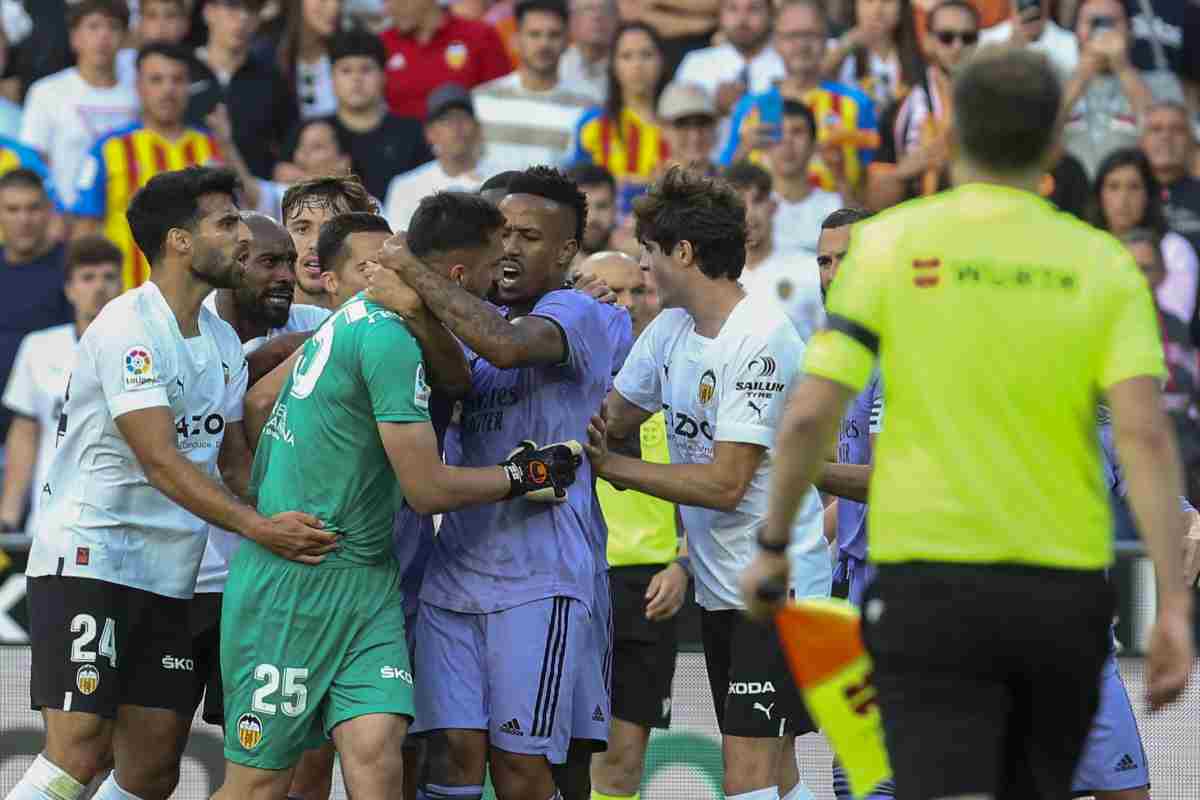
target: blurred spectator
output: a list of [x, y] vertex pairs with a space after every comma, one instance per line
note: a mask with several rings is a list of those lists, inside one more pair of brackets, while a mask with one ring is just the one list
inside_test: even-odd
[[1064, 109], [1069, 114], [1064, 131], [1064, 143], [1068, 151], [1075, 155], [1092, 175], [1107, 154], [1117, 149], [1136, 145], [1141, 122], [1154, 99], [1169, 99], [1172, 94], [1178, 95], [1178, 85], [1172, 77], [1157, 73], [1142, 74], [1128, 61], [1129, 31], [1124, 9], [1118, 0], [1084, 0], [1075, 29], [1081, 48], [1079, 64], [1064, 90]]
[[1051, 0], [1041, 0], [1020, 10], [1023, 3], [1012, 0], [1012, 11], [1008, 19], [981, 32], [980, 40], [981, 44], [1009, 44], [1019, 47], [1027, 47], [1047, 56], [1064, 82], [1076, 71], [1079, 58], [1079, 45], [1074, 33], [1061, 27], [1051, 18], [1050, 11]]
[[282, 26], [277, 35], [264, 39], [255, 49], [256, 57], [274, 65], [292, 89], [298, 101], [300, 118], [305, 119], [330, 115], [336, 110], [336, 99], [333, 87], [329, 47], [330, 39], [341, 30], [341, 0], [282, 0]]
[[490, 173], [497, 172], [482, 161], [481, 129], [476, 117], [470, 93], [456, 84], [448, 84], [437, 89], [429, 96], [425, 132], [436, 160], [392, 179], [387, 192], [384, 214], [395, 231], [407, 230], [412, 216], [423, 197], [444, 190], [476, 191]]
[[383, 33], [382, 38], [388, 53], [386, 95], [391, 111], [399, 115], [421, 119], [426, 117], [426, 100], [435, 88], [452, 82], [468, 90], [509, 73], [512, 67], [497, 33], [484, 22], [461, 19], [439, 7], [437, 0], [388, 0], [393, 26]]
[[1162, 258], [1167, 274], [1155, 291], [1160, 307], [1183, 320], [1190, 321], [1196, 309], [1199, 265], [1196, 252], [1184, 237], [1168, 230], [1162, 202], [1162, 190], [1147, 158], [1140, 150], [1129, 148], [1114, 151], [1100, 165], [1093, 186], [1093, 224], [1120, 237], [1135, 228], [1147, 228], [1161, 238]]
[[36, 151], [16, 140], [5, 136], [0, 136], [0, 175], [4, 175], [15, 169], [27, 169], [37, 174], [42, 178], [49, 198], [55, 210], [60, 212], [64, 210], [45, 162]]
[[104, 135], [89, 151], [79, 172], [76, 198], [70, 210], [76, 221], [73, 236], [103, 232], [125, 254], [122, 275], [124, 289], [134, 288], [144, 282], [149, 274], [149, 265], [134, 241], [124, 214], [132, 197], [151, 177], [162, 172], [207, 163], [220, 156], [215, 140], [209, 133], [186, 125], [185, 118], [188, 96], [190, 54], [180, 45], [152, 44], [142, 47], [138, 62], [137, 91], [142, 110], [140, 120]]
[[12, 138], [19, 137], [23, 108], [9, 96], [20, 97], [19, 91], [24, 88], [16, 86], [18, 82], [8, 70], [10, 52], [7, 38], [0, 19], [0, 135]]
[[[1012, 0], [972, 0], [972, 4], [980, 14], [980, 25], [982, 29], [990, 28], [1002, 22], [1010, 16]], [[917, 40], [922, 41], [927, 30], [928, 13], [938, 5], [941, 0], [912, 0], [912, 8], [915, 24]]]
[[186, 118], [190, 125], [205, 126], [208, 115], [220, 104], [225, 105], [233, 127], [234, 141], [252, 173], [262, 179], [270, 176], [287, 137], [298, 117], [296, 100], [288, 84], [270, 62], [251, 52], [251, 44], [258, 22], [255, 3], [250, 0], [201, 0], [208, 31], [208, 45], [198, 49], [190, 70], [189, 100]]
[[814, 135], [816, 123], [812, 112], [805, 104], [786, 98], [783, 103], [779, 140], [767, 150], [764, 164], [771, 173], [776, 203], [774, 226], [774, 248], [785, 255], [802, 254], [806, 257], [815, 257], [821, 223], [825, 217], [845, 204], [842, 195], [813, 187], [811, 180], [811, 163], [816, 147]]
[[763, 149], [778, 140], [782, 123], [784, 97], [796, 99], [808, 106], [817, 122], [817, 143], [821, 153], [810, 162], [811, 177], [822, 189], [839, 191], [847, 199], [859, 191], [865, 179], [866, 169], [878, 144], [878, 135], [873, 101], [859, 89], [821, 78], [821, 66], [826, 44], [826, 22], [817, 0], [782, 0], [775, 21], [775, 48], [784, 60], [788, 75], [767, 93], [744, 98], [735, 108], [729, 137], [718, 161], [724, 166], [747, 158], [757, 162]]
[[565, 0], [521, 0], [516, 6], [517, 29], [515, 39], [520, 56], [520, 65], [517, 71], [476, 88], [473, 93], [476, 112], [483, 129], [483, 139], [489, 164], [498, 168], [520, 170], [536, 164], [556, 165], [562, 163], [568, 154], [575, 125], [580, 116], [591, 104], [587, 97], [576, 94], [559, 83], [559, 61], [565, 49], [568, 23]]
[[1175, 0], [1125, 0], [1133, 40], [1129, 57], [1134, 66], [1143, 71], [1160, 70], [1170, 72], [1181, 80], [1194, 109], [1200, 110], [1200, 59], [1200, 4]]
[[568, 176], [586, 196], [588, 213], [583, 237], [575, 263], [578, 264], [592, 254], [609, 250], [613, 233], [616, 227], [616, 184], [611, 174], [602, 167], [591, 164], [582, 164], [567, 171]]
[[178, 44], [186, 39], [190, 30], [189, 0], [140, 0], [131, 38], [136, 46], [125, 47], [118, 51], [116, 58], [117, 79], [121, 84], [133, 88], [136, 82], [136, 64], [138, 47], [154, 42]]
[[[0, 274], [4, 275], [7, 301], [0, 301], [0, 381], [6, 384], [22, 339], [31, 332], [69, 322], [74, 315], [64, 293], [64, 246], [53, 241], [48, 235], [52, 207], [40, 176], [28, 169], [16, 169], [0, 177], [0, 230], [4, 243], [0, 248]], [[10, 416], [6, 409], [0, 409], [0, 432], [7, 432]]]
[[[64, 70], [74, 63], [69, 33], [68, 10], [76, 3], [65, 0], [5, 0], [4, 6], [6, 30], [11, 46], [9, 70], [11, 75], [17, 77], [23, 87], [28, 87], [42, 78]], [[21, 26], [19, 30], [8, 29], [7, 25], [14, 22]], [[17, 6], [21, 6], [18, 13], [13, 13]]]
[[770, 0], [722, 0], [719, 20], [723, 43], [687, 53], [673, 78], [682, 83], [699, 85], [714, 96], [720, 118], [728, 115], [741, 97], [748, 93], [758, 94], [766, 91], [785, 74], [784, 64], [778, 53], [770, 46], [772, 11]]
[[389, 26], [390, 22], [388, 15], [386, 0], [343, 0], [343, 13], [353, 26], [361, 27], [373, 33], [379, 34]]
[[854, 4], [854, 19], [852, 28], [835, 42], [825, 55], [822, 67], [823, 74], [844, 84], [858, 87], [874, 100], [879, 110], [904, 96], [921, 77], [923, 66], [910, 0], [856, 0]]
[[1082, 220], [1088, 219], [1091, 202], [1091, 186], [1085, 170], [1078, 160], [1069, 154], [1062, 153], [1053, 169], [1047, 176], [1042, 194], [1060, 210], [1070, 214]]
[[[821, 323], [822, 303], [819, 274], [813, 253], [785, 252], [776, 248], [774, 231], [777, 202], [772, 192], [772, 176], [761, 167], [747, 162], [740, 162], [724, 170], [723, 176], [740, 194], [745, 204], [747, 226], [746, 259], [740, 282], [750, 296], [770, 297], [781, 306], [802, 338], [807, 341]], [[819, 222], [817, 228], [809, 233], [815, 239], [819, 232]]]
[[[516, 29], [515, 8], [513, 0], [498, 0], [498, 2], [492, 2], [482, 15], [476, 16], [469, 14], [460, 13], [460, 9], [473, 3], [461, 3], [452, 5], [451, 10], [455, 15], [468, 19], [480, 19], [495, 30], [504, 45], [505, 51], [509, 58], [511, 67], [514, 69], [521, 63], [515, 40]], [[490, 0], [484, 0], [474, 5], [482, 5], [487, 6]]]
[[668, 78], [674, 74], [682, 60], [690, 51], [710, 46], [717, 31], [722, 0], [617, 0], [619, 16], [621, 23], [640, 22], [646, 24], [659, 35], [663, 54], [663, 75]]
[[674, 81], [666, 86], [659, 100], [658, 115], [667, 144], [667, 157], [660, 166], [660, 172], [664, 172], [672, 165], [678, 163], [689, 169], [711, 176], [717, 174], [717, 168], [711, 159], [717, 140], [717, 107], [713, 96], [701, 86]]
[[1165, 213], [1169, 228], [1187, 238], [1195, 250], [1200, 253], [1200, 181], [1188, 174], [1188, 165], [1196, 144], [1185, 106], [1175, 103], [1159, 103], [1152, 107], [1145, 120], [1141, 144], [1157, 179], [1165, 192]]
[[[383, 197], [392, 178], [428, 162], [434, 158], [419, 120], [390, 114], [384, 94], [386, 51], [378, 37], [360, 29], [335, 36], [331, 44], [334, 86], [338, 101], [337, 114], [328, 120], [336, 129], [337, 141], [344, 143], [351, 162], [370, 194], [375, 197]], [[312, 173], [311, 166], [282, 163], [276, 171], [276, 178], [293, 181], [328, 173]], [[295, 152], [285, 152], [287, 159], [295, 159]]]
[[85, 237], [73, 242], [66, 252], [64, 293], [73, 310], [73, 321], [29, 333], [21, 342], [3, 394], [3, 407], [12, 416], [6, 439], [3, 490], [0, 494], [0, 531], [20, 531], [27, 504], [30, 512], [24, 530], [39, 531], [37, 514], [43, 495], [42, 488], [56, 447], [58, 423], [78, 340], [103, 307], [121, 292], [120, 272], [122, 253], [104, 237]]
[[569, 0], [569, 28], [571, 44], [561, 59], [559, 65], [559, 78], [563, 86], [575, 92], [589, 97], [594, 104], [602, 105], [607, 99], [607, 73], [611, 45], [617, 23], [616, 0]]
[[115, 57], [127, 24], [128, 12], [123, 0], [80, 0], [67, 12], [71, 46], [77, 57], [77, 64], [38, 81], [30, 89], [26, 99], [20, 140], [46, 157], [59, 198], [66, 204], [72, 204], [76, 196], [75, 182], [88, 150], [101, 136], [136, 119], [138, 112], [138, 96], [132, 89], [118, 84], [115, 71]]
[[925, 47], [930, 62], [921, 80], [901, 103], [884, 116], [881, 126], [881, 147], [869, 169], [866, 205], [872, 211], [881, 210], [908, 198], [931, 194], [949, 186], [948, 168], [952, 94], [951, 87], [954, 72], [974, 49], [979, 37], [979, 17], [974, 7], [965, 0], [945, 0], [929, 13]]
[[656, 118], [657, 103], [666, 82], [663, 70], [663, 52], [657, 34], [645, 22], [622, 23], [616, 34], [608, 78], [608, 99], [605, 105], [588, 111], [578, 124], [572, 161], [597, 164], [606, 168], [615, 178], [618, 188], [618, 215], [623, 218], [631, 213], [633, 200], [644, 192], [666, 154], [666, 140]]

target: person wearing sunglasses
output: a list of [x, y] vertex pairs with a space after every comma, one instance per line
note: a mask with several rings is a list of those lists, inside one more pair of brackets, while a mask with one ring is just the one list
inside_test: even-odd
[[951, 117], [951, 82], [954, 73], [979, 42], [979, 13], [973, 5], [965, 0], [945, 0], [929, 12], [924, 47], [928, 62], [925, 74], [904, 100], [885, 112], [880, 123], [881, 148], [868, 172], [867, 204], [873, 210], [881, 210], [908, 198], [931, 194], [949, 186], [946, 171], [948, 160], [947, 134]]

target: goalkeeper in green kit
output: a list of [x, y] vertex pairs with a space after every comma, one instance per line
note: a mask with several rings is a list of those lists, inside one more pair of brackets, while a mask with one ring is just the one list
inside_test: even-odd
[[[221, 646], [226, 718], [227, 781], [215, 797], [242, 800], [284, 800], [293, 768], [304, 750], [329, 735], [336, 744], [349, 793], [358, 800], [391, 797], [401, 784], [402, 744], [413, 712], [412, 675], [405, 639], [398, 569], [391, 542], [393, 517], [403, 501], [420, 513], [434, 513], [533, 494], [536, 499], [560, 499], [574, 478], [582, 450], [575, 441], [543, 447], [522, 441], [507, 462], [491, 468], [454, 468], [442, 464], [429, 414], [429, 395], [422, 350], [405, 320], [360, 293], [391, 231], [383, 217], [349, 212], [323, 225], [317, 248], [323, 283], [339, 304], [338, 309], [270, 380], [288, 375], [259, 437], [252, 478], [260, 512], [303, 508], [340, 536], [335, 550], [304, 563], [286, 561], [249, 541], [233, 555], [222, 610]], [[500, 255], [498, 215], [494, 227], [464, 224], [453, 238], [453, 253], [469, 273], [492, 270]], [[442, 329], [436, 364], [461, 356], [458, 343]]]

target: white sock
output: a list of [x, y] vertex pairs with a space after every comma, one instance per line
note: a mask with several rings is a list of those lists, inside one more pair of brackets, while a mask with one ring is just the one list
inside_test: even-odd
[[726, 800], [780, 800], [777, 786], [773, 786], [734, 795], [727, 795]]
[[801, 779], [792, 790], [782, 797], [782, 800], [815, 800], [815, 797]]
[[64, 771], [39, 754], [20, 780], [8, 793], [5, 800], [78, 800], [86, 787], [78, 782]]
[[132, 794], [121, 788], [117, 782], [115, 775], [115, 771], [112, 771], [101, 785], [93, 796], [93, 800], [142, 800], [137, 796]]

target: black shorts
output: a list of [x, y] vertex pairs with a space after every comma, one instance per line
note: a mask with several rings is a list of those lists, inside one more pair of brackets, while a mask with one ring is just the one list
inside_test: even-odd
[[773, 738], [788, 734], [799, 735], [816, 730], [792, 678], [774, 625], [755, 623], [738, 610], [701, 611], [701, 631], [708, 677], [721, 734], [757, 738]]
[[220, 650], [220, 628], [222, 593], [197, 593], [189, 603], [189, 625], [192, 638], [194, 669], [193, 700], [192, 705], [193, 713], [203, 700], [202, 718], [205, 722], [215, 725], [224, 725], [223, 704], [223, 689], [219, 656]]
[[640, 565], [609, 568], [613, 622], [612, 717], [652, 728], [669, 728], [671, 715], [671, 695], [677, 655], [677, 617], [657, 622], [648, 621], [645, 616], [645, 593], [652, 577], [666, 565]]
[[114, 719], [119, 706], [133, 705], [172, 710], [189, 717], [193, 710], [193, 656], [188, 621], [188, 601], [90, 578], [54, 576], [28, 578], [27, 593], [31, 647], [31, 705], [35, 710], [44, 708], [91, 713]]
[[1003, 800], [1070, 796], [1072, 777], [1099, 702], [1099, 674], [1109, 650], [1114, 594], [1103, 573], [995, 565], [913, 564], [881, 566], [864, 600], [863, 639], [874, 661], [874, 675], [898, 800], [980, 794]]

